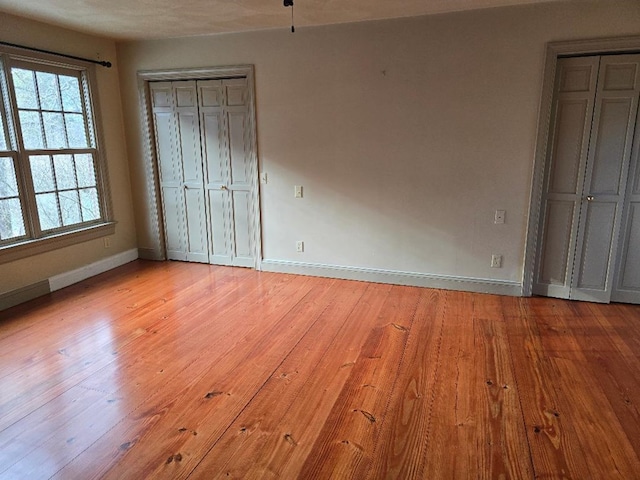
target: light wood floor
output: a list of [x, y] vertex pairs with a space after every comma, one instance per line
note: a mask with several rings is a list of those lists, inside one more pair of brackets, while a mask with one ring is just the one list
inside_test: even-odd
[[0, 479], [264, 478], [301, 479], [383, 479], [509, 478], [640, 479], [640, 306], [577, 303], [543, 298], [525, 299], [256, 272], [251, 270], [168, 262], [136, 262], [38, 300], [0, 313]]

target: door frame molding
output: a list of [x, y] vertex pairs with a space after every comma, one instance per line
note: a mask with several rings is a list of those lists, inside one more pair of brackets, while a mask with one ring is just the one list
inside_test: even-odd
[[544, 71], [536, 139], [528, 221], [526, 239], [522, 286], [522, 296], [532, 296], [537, 254], [544, 182], [544, 174], [548, 157], [548, 153], [550, 134], [549, 130], [553, 103], [553, 96], [557, 62], [559, 57], [640, 52], [640, 36], [625, 37], [592, 39], [548, 43], [545, 54]]
[[246, 77], [248, 85], [249, 105], [248, 117], [250, 134], [250, 163], [251, 203], [250, 207], [252, 248], [255, 261], [254, 266], [255, 270], [261, 270], [262, 252], [260, 208], [260, 198], [258, 176], [257, 126], [255, 107], [255, 77], [253, 65], [238, 65], [236, 66], [226, 66], [179, 69], [141, 70], [137, 72], [137, 81], [142, 125], [144, 161], [147, 185], [148, 203], [151, 221], [152, 236], [154, 241], [153, 252], [145, 257], [160, 260], [166, 260], [166, 251], [160, 195], [159, 174], [158, 170], [153, 128], [149, 82], [156, 81], [177, 81], [207, 79], [220, 79], [232, 77]]

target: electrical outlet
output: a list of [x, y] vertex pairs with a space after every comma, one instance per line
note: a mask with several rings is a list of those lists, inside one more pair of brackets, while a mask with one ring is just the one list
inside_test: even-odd
[[494, 223], [497, 224], [503, 224], [505, 223], [506, 211], [504, 210], [496, 210], [495, 212]]
[[304, 252], [304, 242], [302, 241], [297, 241], [296, 244], [296, 251], [300, 253]]
[[302, 198], [303, 196], [303, 187], [301, 186], [295, 186], [294, 194], [295, 198]]
[[104, 248], [110, 248], [111, 246], [111, 237], [105, 237], [103, 238]]
[[491, 268], [502, 268], [502, 255], [497, 254], [493, 254], [491, 258]]
[[267, 174], [266, 172], [262, 172], [260, 175], [260, 180], [262, 184], [267, 184], [268, 179]]

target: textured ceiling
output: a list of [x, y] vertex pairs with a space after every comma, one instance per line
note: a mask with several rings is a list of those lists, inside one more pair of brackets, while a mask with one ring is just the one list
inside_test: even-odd
[[[284, 8], [282, 0], [0, 0], [0, 11], [115, 39], [138, 39], [161, 38], [288, 27], [290, 23], [290, 8]], [[539, 3], [559, 0], [301, 0], [295, 0], [295, 24], [299, 27], [422, 15], [512, 5]]]

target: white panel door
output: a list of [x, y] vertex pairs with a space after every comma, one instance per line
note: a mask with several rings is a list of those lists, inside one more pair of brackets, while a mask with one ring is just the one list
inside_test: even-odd
[[621, 302], [640, 304], [640, 114], [636, 121], [636, 131], [624, 211], [620, 254], [617, 269], [617, 276], [612, 294], [611, 300]]
[[253, 253], [251, 209], [252, 183], [254, 175], [250, 149], [251, 136], [249, 131], [248, 86], [246, 78], [198, 81], [203, 148], [206, 167], [206, 186], [209, 211], [209, 222], [211, 263], [237, 266], [252, 267], [256, 264]]
[[154, 131], [156, 142], [156, 154], [158, 161], [162, 208], [163, 212], [167, 258], [177, 260], [186, 260], [186, 225], [182, 189], [181, 168], [179, 164], [178, 145], [176, 120], [173, 111], [172, 86], [170, 82], [152, 83], [150, 89], [151, 103], [153, 114]]
[[207, 263], [209, 261], [206, 212], [196, 84], [192, 82], [159, 82], [150, 84], [159, 172], [167, 255], [169, 259]]
[[545, 188], [543, 198], [542, 236], [539, 245], [539, 251], [534, 289], [535, 294], [564, 298], [569, 298], [570, 294], [586, 161], [588, 150], [600, 59], [596, 57], [559, 59], [556, 72], [554, 109], [552, 113], [550, 147], [545, 175]]
[[232, 227], [230, 212], [228, 188], [229, 183], [228, 144], [226, 133], [224, 107], [224, 88], [221, 80], [198, 81], [199, 100], [201, 121], [201, 134], [206, 175], [205, 183], [208, 211], [210, 263], [224, 265], [233, 265], [233, 239], [231, 235]]
[[616, 265], [627, 265], [634, 257], [633, 241], [635, 237], [633, 203], [628, 199], [626, 230], [629, 241], [623, 245], [624, 263], [617, 258], [627, 188], [631, 155], [640, 93], [640, 55], [616, 55], [611, 56], [559, 59], [551, 127], [551, 146], [545, 174], [541, 236], [538, 253], [534, 293], [571, 299], [601, 302], [609, 302], [612, 297], [614, 280], [632, 285], [637, 271], [636, 263], [627, 268], [626, 280], [616, 274]]
[[223, 80], [226, 102], [225, 110], [228, 136], [230, 216], [232, 220], [233, 229], [232, 233], [234, 252], [233, 265], [252, 267], [254, 263], [251, 241], [251, 215], [250, 204], [251, 188], [250, 137], [248, 129], [248, 91], [246, 78]]
[[570, 298], [574, 299], [601, 302], [609, 302], [611, 298], [625, 195], [640, 93], [640, 54], [602, 57], [601, 62], [582, 202], [580, 227], [578, 233], [576, 257]]

